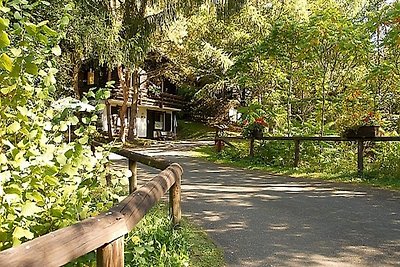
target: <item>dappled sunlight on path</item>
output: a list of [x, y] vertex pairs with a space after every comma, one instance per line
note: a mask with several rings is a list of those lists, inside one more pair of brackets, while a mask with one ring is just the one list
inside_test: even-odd
[[[400, 266], [400, 193], [370, 189], [362, 187], [280, 176], [270, 175], [263, 172], [244, 170], [218, 165], [193, 158], [189, 151], [169, 150], [164, 153], [162, 147], [145, 151], [150, 155], [164, 156], [182, 164], [184, 168], [183, 187], [183, 213], [205, 228], [210, 235], [224, 250], [228, 266]], [[139, 179], [146, 179], [158, 172], [140, 165]]]

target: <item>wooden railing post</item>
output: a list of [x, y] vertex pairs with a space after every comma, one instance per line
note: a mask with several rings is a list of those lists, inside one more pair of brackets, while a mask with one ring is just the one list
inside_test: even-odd
[[137, 161], [130, 159], [129, 160], [129, 168], [132, 174], [130, 178], [129, 179], [129, 192], [130, 194], [137, 190]]
[[364, 145], [364, 141], [360, 139], [358, 141], [357, 157], [358, 167], [358, 175], [361, 176], [363, 175], [363, 168], [364, 170], [363, 161], [363, 157]]
[[216, 142], [216, 149], [219, 154], [222, 150], [223, 144], [223, 140], [221, 139], [217, 139]]
[[110, 243], [103, 246], [97, 249], [96, 261], [97, 267], [124, 267], [124, 236], [123, 236], [119, 238]]
[[173, 225], [176, 226], [180, 224], [181, 218], [181, 175], [177, 175], [175, 182], [172, 186], [169, 191], [170, 203], [170, 208], [172, 217]]
[[297, 139], [295, 141], [295, 149], [294, 154], [295, 152], [294, 159], [294, 167], [298, 167], [300, 159], [300, 141], [301, 140]]

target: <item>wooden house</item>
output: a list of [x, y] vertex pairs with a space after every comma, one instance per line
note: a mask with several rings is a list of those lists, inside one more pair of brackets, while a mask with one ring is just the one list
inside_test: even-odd
[[[155, 139], [172, 139], [176, 136], [177, 124], [177, 112], [181, 111], [184, 104], [184, 99], [177, 95], [177, 87], [167, 79], [161, 76], [154, 78], [149, 78], [146, 71], [140, 69], [139, 74], [139, 83], [138, 106], [135, 133], [137, 137]], [[112, 136], [116, 136], [120, 134], [120, 127], [121, 123], [119, 115], [120, 110], [123, 104], [123, 91], [118, 82], [117, 70], [109, 71], [105, 68], [92, 68], [86, 65], [79, 73], [79, 87], [82, 92], [88, 91], [89, 88], [96, 87], [104, 87], [107, 81], [116, 81], [112, 89], [110, 98], [106, 100], [106, 108], [103, 113], [102, 120], [102, 130]], [[125, 119], [125, 125], [127, 130], [130, 119], [132, 98], [133, 92], [131, 83], [130, 87], [129, 98], [127, 104], [127, 113]]]

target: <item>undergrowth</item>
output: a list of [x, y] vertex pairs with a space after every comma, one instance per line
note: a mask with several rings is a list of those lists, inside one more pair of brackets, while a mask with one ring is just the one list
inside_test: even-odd
[[[207, 267], [211, 266], [220, 267], [224, 266], [224, 261], [222, 252], [208, 237], [205, 232], [184, 218], [179, 228], [175, 229], [171, 226], [171, 221], [168, 215], [168, 206], [164, 203], [160, 203], [151, 210], [125, 238], [125, 262], [124, 266], [133, 267], [179, 267], [183, 266], [200, 267]], [[82, 257], [75, 262], [67, 266], [95, 266], [96, 261], [94, 252]]]
[[336, 181], [368, 184], [383, 188], [400, 189], [400, 144], [393, 142], [380, 142], [375, 143], [367, 142], [364, 152], [364, 173], [360, 177], [357, 172], [357, 144], [350, 142], [311, 142], [309, 141], [301, 143], [301, 160], [298, 167], [293, 167], [294, 161], [294, 146], [293, 142], [277, 141], [268, 141], [256, 142], [254, 158], [249, 156], [249, 146], [247, 141], [232, 142], [235, 147], [226, 146], [221, 153], [217, 153], [213, 147], [201, 147], [196, 149], [198, 155], [206, 159], [219, 163], [227, 164], [238, 167], [263, 170], [274, 173], [302, 177], [317, 178]]

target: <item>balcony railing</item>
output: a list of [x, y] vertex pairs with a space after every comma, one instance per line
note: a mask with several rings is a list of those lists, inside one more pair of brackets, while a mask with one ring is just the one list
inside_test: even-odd
[[[159, 93], [149, 94], [143, 91], [139, 91], [138, 103], [139, 105], [146, 106], [162, 108], [182, 109], [186, 103], [183, 97], [172, 94], [166, 93]], [[123, 90], [119, 87], [117, 87], [111, 90], [111, 99], [123, 100]], [[133, 92], [130, 90], [129, 92], [128, 103], [132, 102]]]

